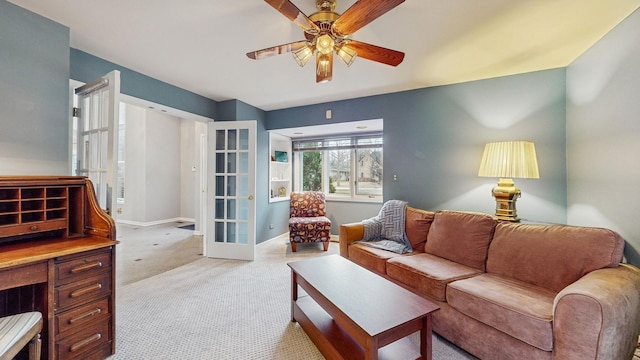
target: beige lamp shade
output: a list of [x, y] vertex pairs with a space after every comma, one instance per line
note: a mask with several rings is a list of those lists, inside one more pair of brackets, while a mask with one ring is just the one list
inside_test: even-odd
[[522, 178], [539, 179], [539, 173], [534, 144], [529, 141], [509, 141], [505, 142], [498, 142], [488, 143], [485, 147], [479, 171], [478, 176], [499, 178], [497, 186], [493, 188], [492, 193], [496, 200], [496, 217], [501, 220], [516, 222], [521, 221], [517, 216], [516, 201], [521, 195], [521, 190], [515, 186], [512, 178]]
[[478, 176], [504, 178], [522, 178], [539, 179], [539, 173], [534, 143], [529, 141], [507, 141], [505, 142], [494, 142], [486, 144], [479, 170]]

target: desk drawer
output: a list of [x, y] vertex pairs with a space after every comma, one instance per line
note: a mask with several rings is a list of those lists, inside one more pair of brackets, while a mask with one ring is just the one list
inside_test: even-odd
[[[0, 235], [5, 236], [17, 236], [37, 233], [55, 230], [65, 229], [68, 227], [68, 223], [67, 219], [63, 219], [47, 220], [41, 219], [41, 221], [32, 221], [15, 224], [4, 225], [0, 226]], [[44, 217], [44, 212], [37, 212], [36, 214], [41, 217]]]
[[[111, 321], [107, 319], [99, 323], [82, 331], [56, 341], [56, 349], [57, 359], [88, 359], [95, 358], [93, 352], [104, 353], [104, 348], [108, 348], [108, 345], [113, 341], [111, 331]], [[103, 355], [98, 358], [104, 358]]]
[[112, 254], [110, 250], [106, 252], [102, 251], [84, 257], [62, 262], [56, 263], [55, 280], [56, 284], [59, 284], [73, 281], [77, 279], [89, 277], [111, 268]]
[[90, 303], [55, 315], [56, 332], [55, 333], [62, 337], [70, 333], [76, 332], [84, 326], [98, 322], [102, 319], [110, 317], [110, 313], [109, 298], [104, 298]]
[[68, 284], [56, 287], [54, 291], [55, 292], [54, 303], [56, 311], [75, 305], [77, 305], [91, 301], [100, 297], [109, 295], [112, 291], [111, 286], [111, 272], [106, 272], [97, 276]]
[[5, 289], [21, 287], [21, 286], [47, 282], [47, 262], [43, 260], [43, 262], [5, 269], [0, 270], [0, 290], [5, 290]]

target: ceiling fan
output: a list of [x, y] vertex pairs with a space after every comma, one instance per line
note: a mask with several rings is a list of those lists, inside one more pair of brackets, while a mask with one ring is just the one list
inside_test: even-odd
[[251, 52], [246, 54], [249, 58], [257, 60], [288, 52], [292, 52], [294, 58], [302, 68], [316, 53], [316, 83], [326, 82], [332, 80], [333, 56], [334, 52], [347, 66], [351, 65], [357, 56], [369, 60], [393, 66], [399, 65], [404, 60], [404, 53], [350, 39], [347, 37], [405, 1], [403, 0], [358, 0], [341, 15], [335, 12], [336, 0], [316, 0], [317, 12], [307, 17], [290, 0], [264, 0], [270, 5], [292, 21], [304, 31], [305, 40], [285, 44]]

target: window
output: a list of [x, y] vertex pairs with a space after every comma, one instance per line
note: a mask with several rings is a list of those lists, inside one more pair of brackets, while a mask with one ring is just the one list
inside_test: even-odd
[[[118, 151], [116, 188], [117, 194], [117, 204], [124, 204], [125, 188], [125, 150], [126, 142], [125, 138], [126, 126], [126, 104], [120, 101], [119, 108], [118, 141]], [[78, 135], [79, 119], [74, 116], [70, 127], [72, 144], [71, 149], [71, 174], [76, 175], [87, 175], [78, 173], [78, 156], [77, 152], [78, 148]], [[74, 108], [77, 102], [77, 95], [74, 95]]]
[[382, 200], [383, 170], [382, 156], [383, 152], [382, 134], [372, 134], [374, 135], [298, 140], [293, 142], [294, 162], [294, 188], [298, 191], [324, 191], [329, 199], [350, 200]]

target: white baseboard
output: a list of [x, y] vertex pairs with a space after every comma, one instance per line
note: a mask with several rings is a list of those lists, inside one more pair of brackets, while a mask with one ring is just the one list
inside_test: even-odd
[[[281, 234], [274, 237], [270, 239], [268, 239], [256, 245], [258, 245], [262, 244], [275, 240], [289, 240], [289, 233], [287, 232], [282, 234]], [[339, 237], [340, 236], [331, 234], [330, 237], [330, 241], [334, 242], [338, 242], [339, 241]]]
[[260, 243], [256, 244], [256, 246], [258, 246], [274, 240], [288, 240], [289, 233], [287, 232], [282, 234], [281, 234], [274, 237], [266, 240]]
[[116, 222], [121, 224], [125, 224], [135, 226], [143, 227], [152, 226], [170, 223], [177, 222], [181, 222], [194, 223], [196, 219], [190, 218], [177, 217], [172, 219], [165, 219], [148, 222], [141, 222], [121, 219], [117, 219]]

